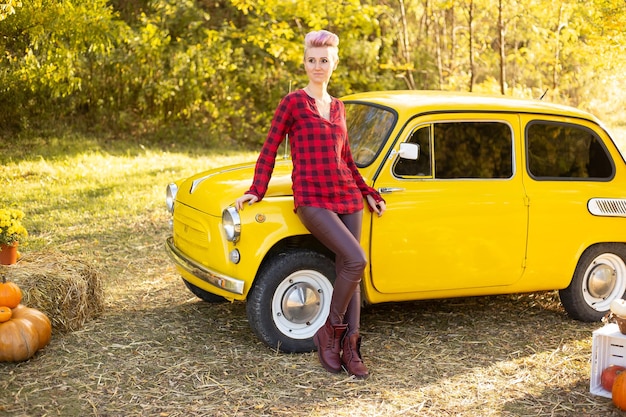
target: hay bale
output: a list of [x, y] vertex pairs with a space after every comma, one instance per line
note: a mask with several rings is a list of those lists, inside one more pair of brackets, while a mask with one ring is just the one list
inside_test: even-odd
[[104, 293], [101, 276], [98, 270], [85, 263], [58, 252], [33, 252], [27, 254], [16, 264], [9, 267], [5, 267], [3, 273], [7, 279], [19, 285], [23, 293], [22, 304], [42, 311], [50, 318], [53, 328], [61, 332], [75, 331], [80, 329], [88, 321], [100, 315], [104, 309]]

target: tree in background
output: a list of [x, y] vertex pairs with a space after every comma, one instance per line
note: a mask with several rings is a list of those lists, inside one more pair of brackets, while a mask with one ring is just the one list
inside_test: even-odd
[[0, 41], [0, 118], [4, 127], [28, 124], [29, 120], [40, 118], [49, 120], [74, 114], [87, 106], [91, 87], [102, 80], [95, 80], [93, 68], [107, 62], [114, 52], [117, 45], [117, 37], [124, 34], [123, 29], [113, 17], [113, 12], [105, 0], [75, 1], [52, 1], [34, 0], [26, 3], [11, 16], [0, 22], [0, 31], [3, 35]]
[[0, 2], [0, 21], [6, 19], [6, 17], [15, 13], [15, 9], [16, 7], [20, 7], [22, 6], [21, 1], [13, 0], [7, 0]]
[[504, 2], [500, 0], [348, 0], [319, 3], [283, 0], [33, 0], [0, 2], [0, 120], [3, 126], [19, 130], [42, 123], [76, 123], [98, 128], [150, 133], [167, 126], [184, 127], [190, 135], [203, 138], [209, 143], [257, 144], [263, 140], [272, 112], [281, 97], [291, 89], [301, 88], [306, 80], [302, 67], [303, 39], [307, 31], [325, 28], [340, 34], [340, 64], [331, 84], [331, 93], [338, 97], [358, 91], [407, 88], [474, 91], [537, 98], [547, 92], [547, 99], [610, 114], [624, 101], [618, 93], [624, 81], [626, 16], [623, 0], [595, 0], [585, 3], [574, 0]]

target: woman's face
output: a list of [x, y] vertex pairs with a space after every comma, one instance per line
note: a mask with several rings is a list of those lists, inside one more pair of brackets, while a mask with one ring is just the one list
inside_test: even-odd
[[313, 47], [306, 50], [304, 62], [305, 69], [310, 81], [316, 83], [328, 83], [333, 72], [336, 68], [338, 62], [335, 56], [335, 52], [332, 47]]

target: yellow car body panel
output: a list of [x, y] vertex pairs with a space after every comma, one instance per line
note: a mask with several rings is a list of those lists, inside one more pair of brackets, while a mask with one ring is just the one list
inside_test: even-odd
[[[599, 135], [615, 163], [615, 175], [611, 181], [596, 182], [590, 181], [538, 181], [526, 178], [524, 182], [530, 205], [530, 215], [528, 229], [528, 260], [523, 291], [535, 291], [539, 289], [560, 289], [568, 286], [572, 278], [572, 274], [581, 255], [585, 250], [595, 244], [607, 242], [626, 242], [626, 221], [623, 217], [591, 215], [588, 208], [588, 201], [597, 198], [621, 200], [626, 196], [626, 189], [624, 181], [626, 177], [626, 168], [623, 157], [605, 130], [601, 129], [591, 121], [571, 117], [545, 116], [542, 119], [557, 123], [573, 123], [590, 129]], [[521, 119], [522, 123], [527, 124], [531, 122], [532, 116], [524, 115]]]
[[[376, 183], [379, 189], [402, 188], [385, 195], [389, 209], [382, 218], [373, 220], [371, 239], [371, 251], [372, 279], [366, 283], [373, 288], [366, 288], [368, 298], [380, 302], [392, 299], [403, 293], [410, 299], [445, 297], [458, 291], [468, 293], [474, 288], [511, 286], [522, 277], [525, 254], [527, 208], [525, 203], [521, 176], [517, 175], [512, 178], [488, 180], [465, 179], [461, 180], [433, 180], [431, 176], [403, 179], [394, 178], [391, 159], [383, 167]], [[465, 113], [461, 115], [446, 115], [444, 120], [448, 122], [456, 120], [495, 120], [494, 116], [475, 113]], [[403, 131], [408, 132], [440, 120], [440, 116], [426, 116], [412, 121]], [[519, 123], [515, 114], [497, 117], [512, 129], [517, 131]], [[398, 243], [389, 244], [390, 237]]]

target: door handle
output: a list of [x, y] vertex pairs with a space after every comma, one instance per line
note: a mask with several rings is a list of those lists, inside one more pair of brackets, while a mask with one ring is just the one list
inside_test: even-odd
[[379, 188], [378, 191], [381, 194], [386, 194], [405, 190], [404, 188], [388, 187], [381, 187], [383, 188]]

